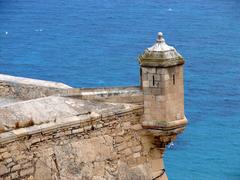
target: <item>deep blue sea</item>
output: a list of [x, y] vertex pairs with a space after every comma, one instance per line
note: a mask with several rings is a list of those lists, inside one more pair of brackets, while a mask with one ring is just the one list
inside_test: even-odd
[[173, 45], [185, 58], [185, 109], [189, 124], [184, 133], [174, 142], [174, 146], [168, 149], [165, 155], [165, 165], [170, 180], [240, 180], [240, 0], [133, 0], [129, 1], [123, 0], [41, 0], [0, 0], [0, 73], [56, 81], [60, 81], [75, 87], [123, 86], [139, 84], [139, 66], [136, 58], [143, 50], [154, 43], [158, 31], [162, 31], [168, 44]]

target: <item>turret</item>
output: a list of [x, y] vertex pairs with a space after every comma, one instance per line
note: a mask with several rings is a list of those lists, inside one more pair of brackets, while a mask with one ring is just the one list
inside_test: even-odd
[[[174, 47], [167, 45], [165, 41], [161, 32], [159, 32], [156, 42], [153, 46], [146, 49], [143, 54], [139, 56], [140, 71], [141, 81], [141, 87], [143, 92], [144, 100], [144, 114], [142, 122], [143, 129], [144, 128], [152, 138], [156, 149], [161, 150], [156, 154], [160, 154], [159, 163], [155, 163], [153, 169], [157, 170], [152, 174], [161, 174], [161, 168], [163, 168], [162, 157], [164, 151], [167, 144], [174, 140], [178, 134], [182, 132], [187, 124], [187, 120], [184, 114], [184, 97], [183, 70], [184, 60], [182, 56], [178, 53]], [[153, 175], [153, 179], [157, 176]], [[157, 156], [152, 158], [156, 158]]]
[[143, 91], [144, 97], [144, 118], [142, 124], [144, 128], [151, 129], [157, 129], [165, 131], [170, 128], [170, 129], [180, 125], [184, 126], [187, 122], [184, 113], [184, 96], [183, 73], [183, 68], [184, 60], [182, 56], [172, 47], [167, 45], [165, 41], [161, 32], [159, 32], [156, 42], [152, 47], [146, 49], [143, 54], [139, 58], [139, 62], [141, 67], [140, 71], [141, 77], [141, 86]]

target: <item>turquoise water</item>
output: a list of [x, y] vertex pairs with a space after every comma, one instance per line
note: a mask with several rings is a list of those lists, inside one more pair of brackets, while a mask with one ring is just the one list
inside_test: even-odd
[[164, 32], [165, 38], [169, 44], [173, 45], [186, 58], [185, 73], [185, 101], [186, 115], [190, 123], [185, 132], [174, 142], [174, 146], [168, 149], [165, 155], [165, 163], [168, 175], [170, 180], [240, 180], [240, 174], [240, 44], [240, 1], [236, 0], [177, 0], [158, 1], [154, 0], [111, 1], [107, 0], [98, 1], [90, 0], [81, 1], [77, 0], [43, 0], [39, 1], [27, 0], [0, 0], [0, 73], [57, 81], [61, 81], [67, 84], [77, 87], [118, 86], [139, 85], [138, 64], [136, 58], [145, 48], [153, 44], [158, 31]]

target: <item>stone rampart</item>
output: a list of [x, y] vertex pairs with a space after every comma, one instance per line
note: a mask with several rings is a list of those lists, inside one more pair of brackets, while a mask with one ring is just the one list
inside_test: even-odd
[[38, 80], [27, 78], [18, 77], [0, 74], [0, 97], [2, 97], [7, 98], [7, 97], [24, 100], [35, 99], [35, 98], [44, 97], [55, 94], [60, 94], [64, 93], [67, 89], [71, 88], [71, 87], [62, 83], [52, 82], [48, 81]]
[[146, 49], [143, 54], [139, 56], [141, 83], [140, 87], [85, 88], [73, 88], [65, 84], [4, 75], [0, 75], [0, 179], [7, 180], [19, 179], [23, 180], [42, 179], [47, 180], [54, 179], [67, 180], [71, 179], [116, 180], [167, 180], [162, 158], [166, 145], [173, 141], [179, 133], [183, 132], [187, 123], [184, 113], [183, 70], [184, 59], [174, 48], [166, 44], [162, 33], [158, 32], [158, 37], [154, 45]]
[[[44, 180], [53, 179], [125, 179], [123, 180], [132, 179], [149, 179], [152, 175], [153, 168], [155, 163], [161, 164], [161, 154], [158, 154], [157, 160], [154, 150], [151, 138], [142, 130], [141, 121], [143, 110], [142, 106], [133, 106], [133, 107], [113, 113], [109, 112], [98, 116], [92, 117], [88, 115], [75, 116], [66, 118], [61, 122], [44, 124], [11, 131], [0, 134], [0, 178], [5, 179], [42, 179], [44, 176]], [[158, 170], [161, 174], [161, 169]]]
[[66, 97], [76, 98], [84, 100], [91, 100], [103, 102], [125, 103], [134, 104], [143, 104], [143, 94], [141, 88], [138, 86], [133, 86], [129, 87], [121, 87], [101, 88], [75, 88], [69, 89], [62, 94], [61, 96]]

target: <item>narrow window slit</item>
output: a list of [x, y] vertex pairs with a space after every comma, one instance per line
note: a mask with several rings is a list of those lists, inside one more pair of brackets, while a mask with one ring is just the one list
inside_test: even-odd
[[155, 77], [153, 75], [153, 86], [155, 86]]
[[175, 85], [175, 74], [173, 74], [173, 85]]

